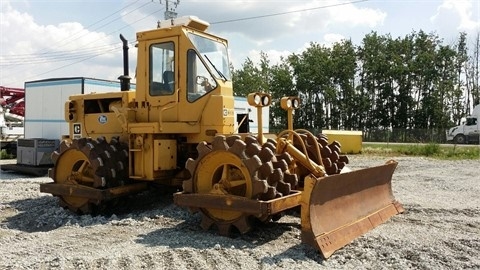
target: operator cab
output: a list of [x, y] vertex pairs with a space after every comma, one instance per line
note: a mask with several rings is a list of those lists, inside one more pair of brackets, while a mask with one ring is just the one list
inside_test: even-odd
[[[225, 43], [205, 36], [195, 30], [205, 31], [208, 27], [208, 23], [202, 21], [195, 17], [185, 17], [169, 21], [164, 21], [159, 24], [160, 28], [169, 28], [173, 26], [183, 25], [193, 27], [192, 31], [187, 30], [186, 35], [192, 46], [186, 50], [186, 97], [189, 102], [193, 102], [202, 97], [207, 93], [215, 89], [219, 86], [217, 80], [227, 81], [231, 80], [227, 48]], [[152, 96], [162, 96], [173, 95], [182, 83], [178, 83], [181, 76], [177, 69], [184, 69], [176, 64], [175, 60], [182, 61], [183, 55], [176, 56], [176, 48], [181, 51], [183, 46], [179, 46], [175, 44], [175, 40], [169, 40], [167, 41], [151, 44], [149, 50], [150, 59], [149, 70], [149, 94]]]
[[[138, 51], [136, 103], [138, 108], [135, 119], [139, 122], [158, 122], [162, 133], [199, 134], [194, 140], [205, 139], [218, 133], [232, 134], [234, 126], [234, 116], [233, 93], [227, 45], [227, 40], [205, 32], [209, 24], [195, 17], [189, 16], [160, 22], [158, 29], [151, 30], [137, 33]], [[173, 127], [168, 130], [167, 125]]]

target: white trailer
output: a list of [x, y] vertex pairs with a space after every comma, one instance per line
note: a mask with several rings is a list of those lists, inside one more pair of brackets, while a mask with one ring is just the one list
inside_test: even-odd
[[70, 134], [68, 125], [64, 118], [64, 105], [71, 95], [94, 93], [100, 93], [120, 91], [120, 82], [80, 77], [72, 78], [57, 78], [26, 82], [25, 85], [25, 118], [24, 122], [25, 128], [24, 138], [61, 139], [62, 135]]

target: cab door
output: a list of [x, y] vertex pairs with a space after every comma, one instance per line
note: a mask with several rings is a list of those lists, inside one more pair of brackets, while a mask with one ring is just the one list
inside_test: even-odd
[[178, 64], [178, 38], [175, 37], [152, 41], [147, 47], [149, 60], [148, 58], [147, 86], [148, 90], [146, 96], [147, 101], [150, 105], [149, 116], [149, 121], [173, 122], [178, 121], [178, 112], [177, 108], [178, 102], [178, 94], [179, 90], [182, 86], [179, 79]]
[[480, 132], [480, 123], [478, 122], [478, 118], [474, 117], [468, 117], [464, 129], [464, 134], [467, 135], [467, 141], [477, 141], [479, 140]]

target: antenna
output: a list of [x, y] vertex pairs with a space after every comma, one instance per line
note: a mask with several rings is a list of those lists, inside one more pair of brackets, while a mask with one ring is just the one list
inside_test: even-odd
[[[180, 0], [163, 0], [164, 1], [166, 6], [164, 14], [164, 19], [167, 20], [174, 19], [176, 18], [178, 14], [175, 11], [177, 7], [180, 2]], [[162, 4], [162, 0], [160, 0], [159, 0], [160, 4]], [[173, 6], [175, 7], [172, 7]]]

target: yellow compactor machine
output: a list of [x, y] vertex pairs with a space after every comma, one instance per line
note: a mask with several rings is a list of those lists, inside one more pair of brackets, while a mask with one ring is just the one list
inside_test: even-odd
[[[334, 251], [403, 210], [392, 194], [391, 181], [397, 162], [391, 161], [376, 167], [346, 172], [347, 157], [340, 154], [340, 144], [330, 143], [322, 134], [315, 136], [306, 130], [293, 130], [292, 110], [298, 108], [300, 101], [297, 97], [285, 97], [278, 102], [289, 116], [286, 130], [272, 137], [262, 133], [262, 114], [258, 113], [259, 132], [256, 136], [237, 133], [234, 128], [234, 100], [226, 40], [206, 32], [209, 24], [195, 17], [185, 17], [160, 22], [157, 29], [137, 33], [137, 48], [136, 91], [131, 91], [128, 70], [128, 42], [121, 36], [124, 49], [124, 75], [120, 76], [121, 91], [109, 93], [96, 93], [72, 96], [65, 102], [65, 118], [69, 125], [70, 134], [66, 136], [52, 156], [55, 165], [48, 173], [54, 182], [41, 184], [40, 190], [58, 197], [61, 205], [77, 213], [87, 213], [104, 210], [124, 196], [145, 190], [151, 183], [177, 187], [179, 192], [174, 194], [174, 203], [202, 213], [201, 227], [207, 229], [214, 225], [222, 235], [228, 235], [233, 227], [242, 233], [248, 232], [254, 219], [266, 222], [278, 219], [285, 210], [301, 206], [302, 241], [319, 249], [325, 258], [329, 257]], [[272, 102], [269, 94], [251, 93], [247, 101], [259, 111]]]

